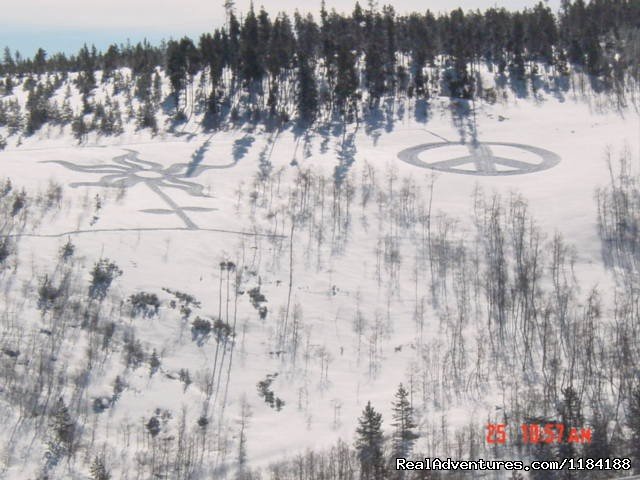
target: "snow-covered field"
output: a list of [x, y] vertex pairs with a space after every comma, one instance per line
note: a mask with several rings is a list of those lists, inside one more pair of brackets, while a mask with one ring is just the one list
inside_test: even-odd
[[[542, 95], [537, 99], [513, 99], [507, 103], [477, 104], [475, 114], [459, 114], [446, 98], [433, 100], [425, 120], [410, 107], [395, 106], [394, 121], [365, 122], [297, 135], [290, 131], [276, 133], [247, 129], [151, 138], [140, 135], [77, 146], [67, 138], [29, 140], [0, 152], [0, 174], [28, 192], [45, 191], [51, 182], [63, 186], [62, 201], [39, 223], [20, 230], [14, 270], [4, 270], [2, 314], [24, 307], [27, 314], [19, 325], [0, 334], [0, 346], [27, 352], [30, 338], [52, 323], [51, 314], [37, 311], [38, 287], [46, 273], [55, 279], [60, 248], [69, 240], [75, 245], [78, 295], [85, 295], [93, 264], [101, 258], [111, 259], [122, 271], [99, 308], [101, 316], [117, 323], [114, 343], [133, 331], [148, 357], [154, 349], [162, 365], [152, 376], [147, 361], [137, 368], [127, 367], [118, 348], [96, 355], [85, 392], [74, 398], [71, 380], [59, 393], [70, 401], [92, 403], [94, 398], [112, 395], [114, 378], [119, 375], [127, 385], [117, 402], [99, 414], [87, 408], [83, 434], [84, 456], [106, 451], [115, 478], [134, 478], [141, 451], [151, 451], [144, 427], [157, 410], [171, 412], [159, 435], [176, 437], [183, 414], [187, 431], [198, 432], [197, 420], [204, 412], [211, 418], [202, 449], [213, 465], [233, 465], [244, 435], [249, 466], [260, 467], [305, 450], [327, 448], [340, 439], [352, 443], [357, 419], [368, 400], [380, 411], [389, 427], [393, 396], [401, 382], [411, 390], [422, 436], [413, 450], [433, 448], [428, 431], [441, 428], [444, 418], [451, 433], [472, 423], [480, 429], [497, 407], [505, 406], [503, 371], [474, 388], [428, 388], [447, 384], [448, 315], [456, 314], [454, 295], [432, 302], [433, 277], [418, 245], [431, 198], [432, 225], [453, 242], [472, 243], [474, 232], [474, 193], [481, 189], [486, 197], [520, 195], [547, 242], [558, 232], [575, 250], [575, 275], [581, 288], [578, 305], [595, 285], [604, 296], [604, 317], [611, 306], [606, 301], [615, 281], [603, 265], [597, 226], [596, 189], [609, 181], [606, 150], [640, 152], [640, 120], [635, 110], [599, 112], [582, 100]], [[540, 161], [532, 151], [497, 144], [520, 144], [556, 153], [560, 161], [547, 169], [515, 175], [473, 175], [478, 164], [467, 163], [468, 174], [431, 170], [398, 159], [400, 151], [422, 144], [452, 142], [417, 154], [425, 164], [467, 155], [473, 134], [490, 148], [471, 148], [472, 155], [487, 163], [494, 155], [534, 164]], [[31, 479], [42, 467], [45, 445], [16, 432], [31, 427], [3, 404], [0, 417], [16, 440], [0, 448], [0, 478]], [[66, 325], [66, 342], [56, 359], [55, 373], [74, 380], [86, 369], [90, 340], [79, 318]], [[235, 326], [235, 338], [217, 351], [213, 333], [199, 342], [192, 335], [192, 320], [220, 316]], [[471, 372], [478, 359], [485, 322], [472, 314], [462, 333], [467, 342], [461, 368]], [[141, 291], [156, 293], [162, 302], [157, 315], [131, 317], [119, 300]], [[201, 304], [186, 321], [169, 305], [173, 296], [162, 288], [192, 294]], [[274, 374], [270, 389], [284, 404], [275, 409], [259, 395], [257, 384]], [[262, 319], [248, 292], [259, 285], [268, 313]], [[337, 166], [345, 174], [338, 200], [331, 196]], [[206, 384], [215, 363], [213, 394], [207, 401]], [[193, 383], [186, 388], [178, 375], [187, 368]], [[26, 293], [26, 308], [18, 298], [18, 292]], [[230, 260], [236, 269], [219, 266]]]

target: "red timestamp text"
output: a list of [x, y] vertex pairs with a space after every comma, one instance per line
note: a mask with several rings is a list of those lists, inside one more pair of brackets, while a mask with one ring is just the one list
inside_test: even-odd
[[[561, 423], [532, 424], [520, 424], [519, 434], [521, 442], [525, 444], [547, 444], [578, 443], [582, 444], [591, 442], [592, 434], [592, 430], [589, 428], [568, 427]], [[486, 440], [488, 444], [497, 445], [505, 445], [509, 440], [506, 424], [499, 424], [491, 423], [487, 425]]]

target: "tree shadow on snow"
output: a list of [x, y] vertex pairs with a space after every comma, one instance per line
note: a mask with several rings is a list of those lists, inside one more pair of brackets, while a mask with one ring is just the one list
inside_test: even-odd
[[199, 147], [193, 153], [189, 164], [186, 171], [186, 176], [188, 177], [194, 174], [197, 168], [202, 162], [207, 151], [209, 150], [212, 136], [211, 136]]
[[255, 137], [249, 134], [245, 134], [245, 136], [239, 139], [235, 140], [233, 145], [232, 152], [233, 157], [235, 162], [240, 161], [248, 152], [251, 146], [255, 142]]
[[415, 100], [414, 113], [414, 118], [416, 122], [424, 124], [428, 123], [431, 116], [430, 103], [424, 98], [419, 98]]
[[452, 122], [458, 132], [461, 143], [467, 143], [468, 141], [477, 142], [478, 140], [478, 135], [476, 122], [471, 102], [468, 100], [456, 99], [452, 99], [450, 105], [450, 110]]
[[334, 169], [334, 181], [337, 187], [341, 185], [346, 177], [351, 166], [354, 163], [357, 150], [355, 142], [356, 131], [349, 133], [345, 133], [342, 140], [336, 150], [336, 154], [339, 163]]

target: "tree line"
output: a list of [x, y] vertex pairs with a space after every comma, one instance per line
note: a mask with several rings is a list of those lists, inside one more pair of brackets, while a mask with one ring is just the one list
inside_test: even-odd
[[[399, 95], [429, 99], [432, 85], [438, 85], [441, 94], [469, 99], [483, 93], [477, 70], [483, 62], [492, 71], [516, 81], [534, 80], [542, 64], [558, 75], [566, 75], [573, 69], [588, 73], [603, 88], [621, 88], [628, 74], [638, 79], [637, 45], [639, 41], [640, 4], [632, 0], [565, 0], [556, 14], [543, 2], [518, 12], [495, 8], [465, 12], [459, 8], [447, 13], [434, 14], [430, 11], [400, 15], [388, 4], [379, 9], [373, 1], [365, 9], [357, 2], [351, 14], [328, 11], [323, 3], [318, 20], [311, 15], [279, 13], [272, 17], [263, 7], [258, 11], [251, 7], [245, 15], [237, 16], [232, 2], [227, 2], [225, 24], [195, 41], [187, 37], [153, 46], [149, 42], [110, 46], [103, 52], [84, 46], [75, 56], [57, 53], [50, 56], [41, 47], [31, 59], [6, 49], [0, 68], [5, 93], [10, 93], [17, 78], [48, 73], [77, 74], [75, 81], [82, 95], [85, 113], [91, 109], [89, 98], [96, 84], [96, 72], [101, 71], [101, 82], [113, 80], [122, 68], [130, 68], [133, 83], [151, 86], [151, 77], [161, 69], [168, 78], [172, 90], [166, 105], [174, 107], [175, 120], [185, 120], [192, 113], [186, 109], [197, 100], [205, 114], [205, 122], [210, 125], [229, 118], [236, 120], [240, 111], [257, 116], [267, 113], [287, 122], [293, 113], [299, 120], [312, 121], [323, 113], [357, 115], [357, 105], [377, 106], [382, 98]], [[142, 126], [154, 128], [152, 101], [143, 99]], [[197, 99], [193, 83], [197, 77], [201, 93]]]

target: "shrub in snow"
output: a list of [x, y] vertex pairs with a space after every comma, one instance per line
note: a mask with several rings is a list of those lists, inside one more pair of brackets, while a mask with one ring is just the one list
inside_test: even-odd
[[61, 248], [60, 252], [60, 256], [62, 260], [66, 261], [70, 259], [73, 255], [75, 251], [75, 245], [71, 242], [70, 237], [62, 248]]
[[76, 426], [63, 399], [59, 398], [51, 413], [48, 447], [46, 456], [50, 466], [56, 465], [61, 458], [73, 453], [74, 442], [76, 435]]
[[46, 276], [44, 280], [38, 291], [38, 308], [44, 312], [52, 308], [59, 297], [61, 293], [61, 289], [54, 286]]
[[147, 422], [146, 427], [151, 436], [154, 437], [156, 436], [160, 433], [161, 429], [161, 425], [160, 420], [156, 417], [154, 416]]
[[161, 363], [159, 358], [155, 349], [154, 349], [151, 356], [150, 357], [149, 362], [150, 372], [150, 376], [152, 376], [159, 370]]
[[111, 403], [111, 399], [107, 397], [98, 397], [93, 399], [92, 405], [93, 411], [96, 413], [101, 413], [103, 412], [110, 407]]
[[24, 190], [19, 193], [15, 195], [14, 200], [12, 207], [11, 216], [16, 216], [23, 208], [26, 204], [26, 193]]
[[140, 293], [134, 294], [129, 297], [129, 301], [131, 304], [131, 315], [134, 317], [141, 315], [145, 318], [150, 318], [158, 313], [160, 302], [156, 294], [141, 292]]
[[191, 327], [192, 336], [192, 340], [197, 342], [199, 346], [203, 343], [211, 332], [213, 328], [213, 326], [211, 322], [198, 316], [192, 323], [192, 329]]
[[137, 368], [144, 362], [145, 356], [144, 350], [140, 341], [134, 338], [130, 338], [132, 339], [125, 340], [124, 350], [125, 362], [127, 367], [135, 369]]
[[120, 376], [117, 376], [114, 382], [113, 387], [113, 394], [111, 398], [111, 403], [115, 403], [120, 397], [121, 393], [125, 390], [126, 386], [125, 382], [122, 380]]
[[112, 478], [110, 473], [107, 469], [105, 465], [104, 460], [99, 457], [96, 457], [93, 462], [90, 468], [91, 480], [109, 480]]
[[107, 259], [102, 259], [96, 263], [91, 273], [92, 280], [89, 289], [89, 295], [91, 299], [96, 299], [100, 301], [104, 299], [111, 284], [114, 279], [123, 273], [115, 263]]
[[11, 253], [11, 246], [9, 238], [5, 237], [5, 238], [0, 239], [0, 263], [4, 263]]

